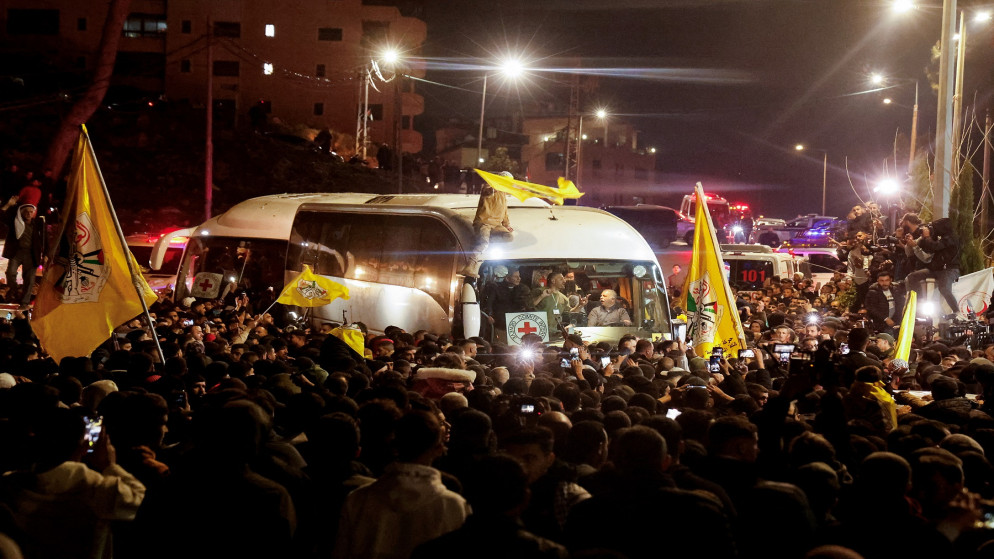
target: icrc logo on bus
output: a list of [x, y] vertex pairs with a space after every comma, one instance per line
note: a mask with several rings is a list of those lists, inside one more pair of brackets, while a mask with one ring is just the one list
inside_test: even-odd
[[547, 319], [540, 314], [525, 312], [523, 313], [506, 313], [507, 333], [510, 344], [515, 345], [520, 345], [522, 337], [527, 334], [535, 334], [541, 337], [543, 341], [549, 341]]

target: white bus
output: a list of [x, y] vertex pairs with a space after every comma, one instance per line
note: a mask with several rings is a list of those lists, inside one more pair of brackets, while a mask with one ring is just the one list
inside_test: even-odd
[[[351, 296], [311, 310], [314, 321], [363, 322], [371, 331], [381, 332], [388, 326], [467, 336], [475, 335], [481, 312], [472, 291], [463, 288], [463, 277], [458, 275], [473, 244], [472, 222], [478, 201], [477, 195], [382, 195], [355, 193], [289, 194], [266, 196], [245, 201], [196, 228], [191, 234], [178, 277], [177, 298], [192, 294], [196, 276], [202, 273], [219, 274], [251, 293], [271, 288], [277, 293], [308, 264], [317, 273], [347, 286]], [[628, 332], [646, 338], [671, 337], [672, 330], [663, 276], [650, 247], [630, 225], [606, 212], [579, 206], [552, 207], [536, 198], [521, 202], [509, 197], [509, 219], [514, 232], [513, 240], [501, 241], [495, 235], [484, 257], [478, 288], [483, 292], [498, 265], [519, 271], [524, 285], [536, 289], [550, 271], [573, 273], [578, 295], [586, 295], [589, 302], [567, 318], [584, 339], [615, 341]], [[631, 326], [585, 327], [584, 314], [598, 304], [602, 289], [614, 289], [628, 308]]]

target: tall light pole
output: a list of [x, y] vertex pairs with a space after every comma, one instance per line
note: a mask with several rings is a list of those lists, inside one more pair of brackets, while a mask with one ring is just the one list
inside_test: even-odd
[[596, 113], [597, 118], [603, 121], [604, 125], [604, 147], [606, 150], [608, 143], [608, 126], [607, 113], [605, 109], [598, 109]]
[[959, 30], [956, 53], [956, 62], [955, 85], [952, 103], [952, 144], [955, 149], [953, 158], [950, 162], [951, 170], [951, 177], [954, 182], [958, 179], [961, 144], [961, 124], [962, 100], [966, 37], [965, 14], [961, 9], [959, 21]]
[[951, 67], [955, 64], [956, 53], [951, 47], [955, 24], [956, 0], [943, 0], [943, 11], [940, 44], [940, 67], [938, 87], [938, 101], [936, 139], [936, 148], [934, 170], [935, 174], [933, 186], [933, 218], [948, 217], [949, 213], [948, 203], [949, 203], [952, 180], [953, 141], [951, 126], [952, 100], [951, 91], [954, 87], [954, 74]]
[[403, 193], [403, 169], [402, 146], [402, 91], [400, 86], [401, 80], [400, 66], [401, 58], [400, 52], [396, 48], [388, 47], [382, 51], [381, 56], [384, 63], [393, 68], [394, 72], [394, 108], [393, 131], [395, 155], [395, 162], [397, 174], [398, 188], [398, 193]]
[[[912, 78], [893, 78], [887, 77], [880, 73], [874, 73], [870, 75], [870, 83], [875, 86], [882, 86], [889, 82], [915, 82], [915, 97], [913, 109], [910, 142], [910, 151], [908, 165], [908, 174], [912, 172], [916, 152], [919, 103], [919, 80]], [[884, 99], [884, 104], [890, 104], [892, 99]], [[895, 169], [897, 164], [895, 155]]]
[[822, 199], [821, 214], [822, 216], [826, 215], [827, 199], [827, 157], [828, 153], [827, 150], [815, 148], [809, 148], [802, 144], [798, 144], [794, 146], [796, 151], [801, 152], [806, 150], [817, 151], [823, 153], [823, 170]]
[[[513, 57], [508, 57], [503, 60], [497, 69], [500, 74], [508, 78], [515, 79], [523, 75], [525, 68], [524, 64], [519, 58]], [[480, 113], [477, 157], [476, 166], [478, 166], [483, 162], [482, 151], [482, 144], [484, 128], [484, 122], [486, 103], [486, 96], [489, 72], [484, 73]]]

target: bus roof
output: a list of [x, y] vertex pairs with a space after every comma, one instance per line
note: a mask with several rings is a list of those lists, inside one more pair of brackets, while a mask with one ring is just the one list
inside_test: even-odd
[[[523, 202], [508, 196], [509, 219], [515, 235], [510, 242], [493, 241], [486, 257], [493, 260], [538, 259], [597, 259], [654, 260], [653, 252], [638, 232], [622, 220], [604, 211], [584, 206], [568, 206], [554, 207], [544, 201], [533, 198]], [[479, 201], [479, 195], [449, 194], [420, 194], [382, 195], [366, 193], [319, 193], [315, 194], [284, 194], [264, 196], [244, 201], [199, 226], [194, 234], [228, 237], [289, 240], [294, 216], [305, 204], [309, 210], [325, 205], [341, 206], [343, 210], [373, 213], [406, 213], [418, 209], [430, 210], [434, 214], [457, 218], [463, 225], [455, 228], [466, 250], [473, 245], [471, 224]]]

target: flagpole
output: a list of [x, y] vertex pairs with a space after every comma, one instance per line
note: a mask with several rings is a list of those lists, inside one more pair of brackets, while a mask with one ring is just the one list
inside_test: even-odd
[[132, 284], [140, 301], [154, 341], [162, 363], [166, 361], [147, 305], [142, 292], [135, 281], [137, 273], [133, 266], [133, 259], [130, 255], [130, 250], [127, 244], [101, 170], [85, 125], [81, 125], [81, 133], [86, 137], [86, 143], [95, 167], [96, 172], [114, 224], [127, 262]]

